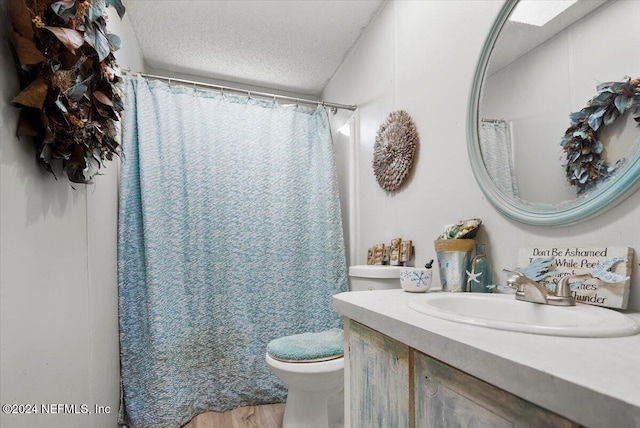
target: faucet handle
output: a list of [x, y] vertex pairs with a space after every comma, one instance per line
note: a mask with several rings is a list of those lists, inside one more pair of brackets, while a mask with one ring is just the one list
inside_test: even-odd
[[560, 279], [556, 291], [556, 295], [559, 297], [572, 297], [572, 292], [570, 286], [570, 281], [576, 282], [577, 280], [594, 278], [590, 273], [586, 273], [588, 274], [572, 275], [566, 276]]
[[506, 269], [503, 268], [502, 271], [508, 273], [512, 274], [507, 280], [507, 286], [516, 290], [517, 291], [522, 292], [524, 289], [524, 285], [519, 279], [527, 277], [524, 274], [518, 271]]

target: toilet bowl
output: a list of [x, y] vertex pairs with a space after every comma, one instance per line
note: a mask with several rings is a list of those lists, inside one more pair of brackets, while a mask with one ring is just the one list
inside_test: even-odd
[[[342, 349], [330, 345], [323, 350], [321, 346], [316, 346], [309, 352], [298, 353], [300, 359], [294, 359], [292, 355], [272, 345], [275, 341], [288, 341], [288, 345], [293, 344], [299, 352], [308, 343], [304, 340], [296, 344], [296, 338], [322, 337], [323, 333], [336, 335], [333, 331], [317, 333], [308, 333], [281, 338], [271, 342], [267, 348], [265, 359], [268, 367], [288, 388], [282, 427], [287, 428], [333, 428], [342, 426], [343, 420], [344, 358]], [[342, 340], [339, 347], [342, 348]]]

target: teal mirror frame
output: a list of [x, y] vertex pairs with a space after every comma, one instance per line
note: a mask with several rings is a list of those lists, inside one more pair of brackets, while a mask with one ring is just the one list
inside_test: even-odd
[[[528, 203], [510, 198], [500, 191], [487, 173], [480, 150], [479, 131], [479, 105], [485, 73], [493, 48], [501, 30], [514, 8], [517, 6], [518, 0], [506, 0], [495, 21], [485, 42], [475, 71], [468, 108], [467, 133], [467, 145], [469, 158], [473, 172], [480, 188], [491, 204], [500, 212], [508, 218], [527, 224], [542, 226], [564, 226], [584, 221], [602, 213], [621, 202], [640, 187], [640, 154], [636, 151], [623, 168], [606, 181], [602, 183], [583, 197], [578, 197], [573, 200], [555, 204]], [[558, 145], [562, 136], [558, 137]]]

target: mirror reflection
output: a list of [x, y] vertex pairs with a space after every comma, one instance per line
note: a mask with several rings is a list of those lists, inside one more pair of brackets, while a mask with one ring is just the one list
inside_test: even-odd
[[[570, 125], [569, 114], [579, 112], [597, 93], [597, 86], [602, 83], [640, 77], [640, 32], [633, 31], [640, 19], [640, 1], [577, 0], [535, 1], [520, 1], [502, 28], [490, 56], [480, 94], [478, 110], [478, 135], [483, 163], [489, 176], [496, 186], [507, 198], [526, 204], [555, 205], [589, 197], [588, 192], [579, 194], [577, 186], [570, 184], [566, 171], [567, 155], [560, 143]], [[597, 133], [604, 146], [601, 155], [610, 166], [635, 155], [640, 145], [640, 132], [630, 114], [624, 114]]]

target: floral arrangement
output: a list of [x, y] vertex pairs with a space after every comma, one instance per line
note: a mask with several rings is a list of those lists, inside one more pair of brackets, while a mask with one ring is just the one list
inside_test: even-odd
[[615, 120], [626, 112], [633, 114], [635, 121], [640, 123], [640, 80], [628, 78], [621, 82], [608, 82], [600, 84], [597, 88], [598, 94], [590, 100], [587, 106], [581, 110], [570, 114], [570, 125], [561, 141], [561, 145], [566, 153], [566, 175], [572, 185], [578, 186], [578, 195], [594, 187], [598, 182], [609, 177], [619, 164], [610, 166], [603, 156], [604, 146], [598, 137], [599, 131], [605, 126], [612, 124]]
[[20, 78], [23, 90], [12, 100], [15, 105], [22, 108], [16, 135], [33, 137], [36, 147], [36, 159], [52, 174], [59, 164], [72, 183], [90, 183], [106, 160], [112, 160], [120, 151], [117, 137], [120, 114], [124, 109], [123, 95], [117, 84], [123, 79], [112, 53], [121, 47], [120, 37], [107, 31], [106, 7], [113, 6], [121, 18], [126, 12], [121, 0], [61, 0], [57, 1], [39, 0], [7, 0], [7, 6], [14, 33], [15, 50], [20, 67]]

